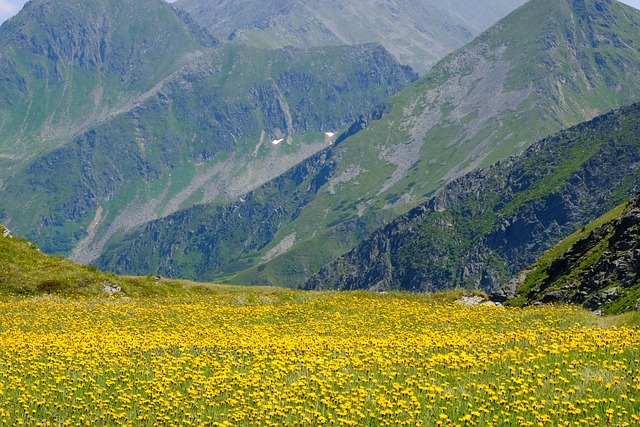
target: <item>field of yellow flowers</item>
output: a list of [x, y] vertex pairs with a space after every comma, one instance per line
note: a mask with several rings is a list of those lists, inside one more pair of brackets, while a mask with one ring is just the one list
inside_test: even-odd
[[468, 308], [415, 295], [351, 293], [292, 293], [274, 297], [250, 292], [202, 296], [125, 299], [66, 300], [52, 297], [16, 299], [0, 302], [0, 426], [379, 426], [527, 426], [640, 425], [640, 330], [628, 327], [601, 328], [581, 325], [582, 313], [569, 307], [514, 309], [487, 307]]

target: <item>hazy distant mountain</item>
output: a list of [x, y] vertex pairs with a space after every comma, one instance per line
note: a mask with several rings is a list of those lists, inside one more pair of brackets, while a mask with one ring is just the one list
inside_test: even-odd
[[509, 0], [487, 1], [481, 0], [407, 1], [357, 0], [348, 1], [324, 0], [178, 0], [174, 5], [187, 11], [201, 24], [221, 37], [259, 47], [280, 47], [291, 45], [299, 47], [365, 43], [380, 43], [403, 63], [407, 64], [422, 73], [426, 72], [440, 59], [460, 47], [526, 1], [522, 0]]
[[299, 286], [326, 263], [349, 250], [382, 223], [424, 202], [454, 178], [520, 151], [540, 139], [605, 112], [640, 99], [640, 12], [616, 2], [600, 0], [531, 0], [469, 44], [443, 60], [430, 73], [358, 121], [339, 139], [340, 143], [238, 201], [225, 206], [202, 206], [156, 221], [124, 238], [122, 246], [104, 255], [99, 264], [117, 271], [148, 272], [208, 279], [228, 276], [232, 282]]
[[[47, 0], [33, 0], [14, 18], [0, 25], [0, 159], [27, 160], [44, 149], [55, 147], [94, 121], [103, 120], [121, 111], [142, 98], [162, 80], [181, 68], [193, 58], [215, 43], [213, 37], [200, 33], [174, 13], [168, 5], [160, 0], [144, 0], [133, 2], [122, 0], [103, 0], [96, 2], [70, 2]], [[7, 167], [1, 167], [0, 178], [6, 178]]]

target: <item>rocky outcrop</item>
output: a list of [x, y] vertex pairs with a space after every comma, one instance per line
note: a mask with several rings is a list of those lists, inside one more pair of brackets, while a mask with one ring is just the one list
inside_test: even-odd
[[390, 104], [383, 103], [364, 114], [360, 115], [356, 121], [350, 125], [346, 132], [345, 132], [338, 137], [335, 143], [337, 145], [339, 144], [348, 138], [355, 135], [361, 131], [367, 128], [372, 121], [379, 120], [385, 115], [390, 112], [391, 108]]
[[106, 295], [111, 296], [121, 292], [122, 290], [121, 286], [113, 284], [105, 280], [104, 282], [103, 280], [103, 291]]
[[466, 295], [453, 302], [462, 305], [466, 307], [475, 307], [479, 306], [492, 307], [502, 307], [501, 303], [489, 300], [482, 296], [476, 295]]
[[526, 294], [526, 304], [532, 304], [537, 302], [548, 303], [560, 302], [581, 305], [592, 310], [602, 310], [606, 312], [616, 312], [637, 309], [640, 291], [640, 196], [636, 196], [629, 203], [622, 215], [597, 228], [574, 244], [571, 248], [554, 260], [541, 276], [543, 278], [532, 284]]
[[[534, 145], [521, 156], [508, 159], [493, 166], [467, 175], [451, 183], [437, 196], [375, 232], [352, 251], [324, 268], [305, 284], [305, 289], [402, 289], [414, 291], [431, 291], [454, 287], [477, 288], [490, 292], [503, 285], [544, 251], [566, 236], [618, 204], [640, 185], [640, 148], [634, 132], [640, 122], [640, 104], [599, 117]], [[635, 265], [635, 257], [616, 262], [615, 269]]]

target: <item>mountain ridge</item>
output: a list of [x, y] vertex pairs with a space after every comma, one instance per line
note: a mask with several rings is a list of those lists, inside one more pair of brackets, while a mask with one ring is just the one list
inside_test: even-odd
[[258, 2], [250, 0], [237, 1], [211, 0], [178, 0], [174, 5], [189, 12], [202, 25], [221, 37], [255, 46], [266, 47], [353, 44], [372, 42], [380, 43], [401, 62], [410, 66], [423, 74], [447, 54], [471, 40], [475, 36], [524, 2], [524, 0], [504, 0], [487, 3], [483, 1], [461, 2], [453, 1], [399, 2], [361, 1], [341, 2], [321, 0], [314, 2], [271, 0]]
[[640, 151], [633, 130], [640, 121], [640, 105], [636, 105], [604, 115], [535, 144], [522, 155], [504, 160], [491, 167], [479, 170], [454, 181], [433, 199], [403, 215], [375, 232], [352, 251], [325, 267], [304, 285], [304, 289], [350, 289], [431, 291], [454, 287], [480, 289], [490, 292], [501, 286], [550, 246], [626, 198], [638, 188], [640, 181], [638, 166]]
[[[104, 2], [105, 10], [118, 9], [118, 16], [103, 16], [104, 10], [82, 4], [40, 0], [31, 4], [0, 31], [8, 40], [28, 41], [0, 51], [0, 65], [19, 67], [13, 57], [51, 69], [54, 77], [34, 66], [21, 71], [31, 98], [43, 86], [58, 88], [38, 101], [27, 97], [23, 102], [37, 118], [32, 121], [21, 105], [4, 106], [0, 119], [0, 131], [7, 143], [4, 158], [0, 142], [0, 219], [36, 243], [48, 253], [73, 254], [74, 259], [89, 262], [99, 254], [112, 236], [148, 221], [197, 203], [234, 199], [330, 144], [326, 132], [336, 132], [366, 110], [417, 77], [408, 67], [401, 66], [381, 47], [374, 45], [268, 50], [219, 43], [183, 13], [158, 0], [139, 2], [112, 0]], [[133, 63], [132, 80], [109, 82], [100, 70], [120, 58], [109, 50], [110, 42], [117, 53], [123, 50], [158, 66], [153, 75]], [[96, 20], [125, 30], [117, 35], [134, 40], [128, 45], [106, 31], [96, 39], [88, 29]], [[163, 34], [149, 32], [147, 23], [162, 19], [178, 28]], [[154, 52], [172, 59], [164, 74], [161, 61], [152, 61]], [[76, 45], [79, 35], [88, 32], [80, 50]], [[10, 125], [12, 117], [21, 119], [18, 127]], [[178, 34], [184, 34], [191, 42], [182, 43]], [[20, 144], [20, 139], [37, 143]], [[174, 38], [164, 45], [164, 37]]]

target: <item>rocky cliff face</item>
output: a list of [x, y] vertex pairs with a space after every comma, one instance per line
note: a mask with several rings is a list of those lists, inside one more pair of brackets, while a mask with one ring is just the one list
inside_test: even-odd
[[581, 238], [566, 251], [548, 263], [546, 267], [538, 265], [526, 269], [523, 277], [510, 285], [514, 286], [520, 281], [520, 289], [513, 289], [526, 304], [563, 302], [582, 305], [587, 308], [612, 313], [626, 311], [640, 308], [640, 196], [636, 196], [627, 205], [623, 212], [613, 219], [596, 228], [587, 235]]
[[491, 291], [503, 284], [553, 244], [617, 204], [640, 184], [640, 150], [634, 130], [640, 122], [640, 105], [635, 106], [603, 116], [559, 134], [531, 147], [523, 155], [505, 160], [489, 168], [479, 170], [454, 181], [429, 202], [414, 209], [374, 233], [351, 252], [325, 267], [305, 284], [305, 289], [401, 289], [413, 291], [432, 291], [455, 287], [478, 288]]

